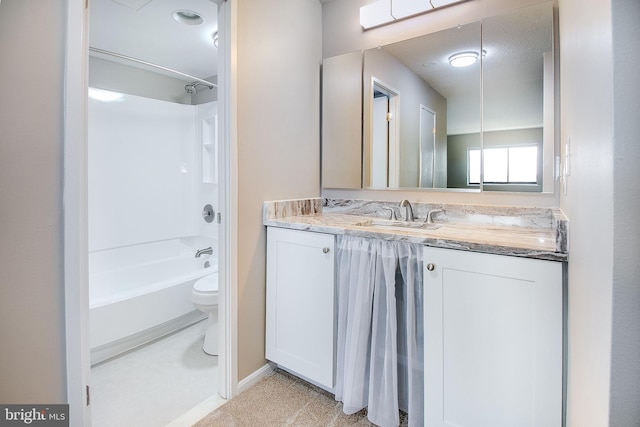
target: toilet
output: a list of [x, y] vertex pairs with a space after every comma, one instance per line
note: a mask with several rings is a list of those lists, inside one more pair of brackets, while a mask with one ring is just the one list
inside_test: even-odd
[[203, 312], [208, 313], [208, 321], [205, 333], [203, 348], [204, 352], [210, 355], [218, 355], [218, 276], [218, 271], [198, 279], [194, 284], [191, 299], [191, 300], [198, 309]]

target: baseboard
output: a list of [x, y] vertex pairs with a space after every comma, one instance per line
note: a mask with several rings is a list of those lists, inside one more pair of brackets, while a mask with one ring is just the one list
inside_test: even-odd
[[177, 318], [122, 339], [90, 349], [90, 362], [92, 366], [102, 362], [160, 338], [167, 335], [194, 324], [206, 318], [207, 314], [197, 310], [191, 312]]
[[227, 400], [222, 398], [217, 393], [214, 395], [207, 399], [164, 427], [188, 427], [192, 426], [212, 412], [227, 402]]
[[261, 380], [272, 373], [275, 368], [275, 364], [269, 362], [263, 366], [246, 377], [238, 383], [238, 395], [252, 386], [256, 384]]

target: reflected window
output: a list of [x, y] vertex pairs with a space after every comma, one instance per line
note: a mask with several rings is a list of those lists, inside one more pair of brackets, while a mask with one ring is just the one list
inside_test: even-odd
[[[537, 184], [538, 158], [538, 146], [516, 146], [514, 147], [506, 147], [484, 148], [482, 162], [484, 173], [484, 178], [483, 183], [498, 184]], [[481, 160], [480, 149], [469, 149], [468, 154], [468, 181], [469, 185], [478, 185], [480, 182], [480, 170]]]

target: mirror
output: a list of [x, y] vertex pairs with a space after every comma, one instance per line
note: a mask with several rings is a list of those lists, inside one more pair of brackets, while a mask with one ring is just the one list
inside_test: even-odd
[[482, 187], [484, 191], [552, 192], [554, 181], [554, 67], [553, 40], [553, 5], [549, 2], [524, 8], [514, 12], [484, 19], [482, 26], [483, 51], [487, 52], [483, 60], [483, 172], [484, 178]]
[[449, 64], [449, 59], [454, 54], [463, 52], [478, 55], [481, 50], [481, 24], [477, 22], [439, 32], [365, 51], [363, 70], [364, 94], [364, 143], [363, 148], [364, 186], [371, 188], [479, 188], [479, 184], [467, 186], [466, 172], [463, 168], [461, 183], [454, 182], [448, 175], [450, 158], [448, 154], [449, 139], [461, 135], [477, 135], [472, 141], [464, 140], [471, 147], [480, 148], [481, 116], [481, 70], [479, 57], [467, 67], [454, 67]]
[[[552, 2], [545, 2], [465, 25], [364, 51], [362, 82], [362, 160], [353, 164], [353, 170], [362, 170], [362, 188], [397, 188], [414, 189], [431, 188], [469, 191], [554, 192], [554, 176], [555, 128], [554, 123], [555, 79]], [[467, 67], [451, 67], [450, 60], [455, 53], [467, 53], [477, 60]], [[334, 155], [327, 157], [323, 151], [323, 166], [333, 164]], [[322, 178], [324, 188], [342, 188], [336, 181], [329, 187]]]

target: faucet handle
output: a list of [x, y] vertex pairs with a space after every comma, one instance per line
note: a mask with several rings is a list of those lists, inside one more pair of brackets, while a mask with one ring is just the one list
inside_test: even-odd
[[395, 209], [391, 207], [382, 207], [382, 209], [390, 211], [389, 220], [397, 220], [397, 215]]
[[440, 208], [436, 208], [429, 211], [425, 219], [425, 223], [433, 224], [434, 222], [433, 218], [434, 214], [443, 213], [445, 212], [445, 210]]

